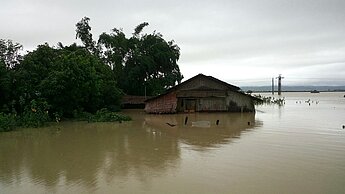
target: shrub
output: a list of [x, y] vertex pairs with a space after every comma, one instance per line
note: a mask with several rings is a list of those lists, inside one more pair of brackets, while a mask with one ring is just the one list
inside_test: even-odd
[[96, 122], [109, 122], [120, 121], [118, 122], [125, 121], [129, 121], [132, 119], [128, 116], [126, 116], [118, 113], [112, 112], [105, 108], [98, 110], [94, 116], [91, 116], [89, 121]]
[[74, 119], [83, 121], [84, 120], [90, 120], [90, 119], [92, 116], [92, 114], [88, 112], [86, 112], [82, 110], [74, 110], [73, 113], [73, 117]]
[[10, 131], [14, 129], [16, 125], [16, 116], [12, 114], [8, 114], [0, 113], [0, 132], [6, 131]]
[[279, 98], [277, 99], [273, 97], [267, 97], [259, 95], [255, 95], [253, 96], [257, 98], [261, 100], [260, 101], [256, 101], [256, 104], [276, 104], [280, 106], [283, 106], [285, 103], [285, 98], [283, 97], [284, 98]]
[[20, 118], [20, 125], [24, 126], [25, 127], [39, 127], [43, 126], [46, 122], [50, 121], [50, 118], [48, 114], [49, 106], [47, 102], [45, 100], [41, 99], [37, 99], [31, 101], [29, 106], [26, 106]]

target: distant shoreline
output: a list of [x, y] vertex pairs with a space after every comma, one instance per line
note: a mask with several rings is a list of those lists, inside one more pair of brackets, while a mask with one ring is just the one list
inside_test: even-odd
[[[309, 92], [313, 91], [326, 92], [345, 92], [345, 86], [282, 86], [282, 92]], [[241, 91], [248, 92], [246, 91], [259, 92], [272, 92], [272, 87], [270, 86], [244, 86], [240, 88], [243, 90]], [[278, 91], [277, 87], [274, 87], [274, 91], [276, 92]]]
[[[340, 90], [338, 91], [318, 91], [321, 93], [330, 92], [334, 93], [332, 92], [336, 93], [334, 92], [340, 92], [338, 93], [343, 92], [345, 92], [345, 90]], [[272, 93], [272, 91], [252, 91], [252, 93]], [[281, 91], [282, 93], [287, 92], [300, 92], [311, 93], [311, 91], [307, 90], [309, 91]], [[278, 91], [274, 91], [274, 93], [278, 93]], [[245, 92], [247, 92], [246, 90]]]

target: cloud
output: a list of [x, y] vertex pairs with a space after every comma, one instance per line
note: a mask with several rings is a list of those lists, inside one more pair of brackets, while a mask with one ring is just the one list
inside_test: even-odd
[[189, 1], [117, 0], [94, 1], [90, 0], [62, 0], [58, 1], [48, 0], [4, 0], [0, 9], [0, 22], [4, 27], [0, 29], [1, 38], [12, 39], [23, 44], [26, 49], [32, 50], [39, 44], [47, 42], [53, 45], [60, 41], [67, 45], [75, 41], [75, 25], [82, 17], [87, 16], [91, 18], [92, 31], [95, 38], [103, 32], [109, 32], [113, 27], [122, 28], [129, 37], [136, 25], [145, 21], [151, 23], [144, 31], [149, 33], [155, 30], [162, 33], [165, 39], [170, 40], [174, 39], [181, 49], [181, 57], [179, 63], [183, 74], [188, 78], [200, 72], [218, 77], [225, 80], [241, 80], [242, 84], [249, 83], [253, 80], [265, 80], [280, 73], [286, 76], [286, 81], [291, 76], [323, 78], [319, 82], [333, 79], [334, 83], [341, 84], [333, 76], [345, 76], [343, 67], [345, 48], [345, 11], [345, 1], [341, 0], [249, 0], [222, 0], [208, 1], [193, 0]]

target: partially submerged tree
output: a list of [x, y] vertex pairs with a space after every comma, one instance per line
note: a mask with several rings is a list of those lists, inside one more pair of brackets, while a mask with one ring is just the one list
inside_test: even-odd
[[52, 112], [58, 112], [62, 116], [71, 117], [75, 110], [94, 112], [102, 108], [111, 108], [115, 106], [119, 106], [120, 92], [116, 86], [116, 82], [110, 67], [104, 64], [100, 59], [81, 47], [73, 45], [57, 49], [51, 47], [47, 44], [39, 46], [36, 50], [26, 55], [22, 63], [15, 68], [16, 82], [18, 101], [21, 99], [27, 102], [38, 98], [45, 99], [51, 107]]
[[18, 43], [14, 43], [12, 40], [8, 40], [0, 39], [0, 112], [10, 112], [13, 92], [13, 74], [12, 69], [21, 62], [22, 57], [20, 53], [22, 49], [22, 45]]
[[8, 112], [9, 110], [9, 105], [11, 93], [11, 80], [10, 71], [6, 66], [5, 62], [2, 60], [0, 60], [0, 112]]

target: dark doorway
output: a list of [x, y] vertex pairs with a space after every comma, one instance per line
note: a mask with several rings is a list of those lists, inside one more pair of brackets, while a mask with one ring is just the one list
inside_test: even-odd
[[195, 112], [196, 110], [196, 99], [185, 99], [185, 111], [190, 112]]

